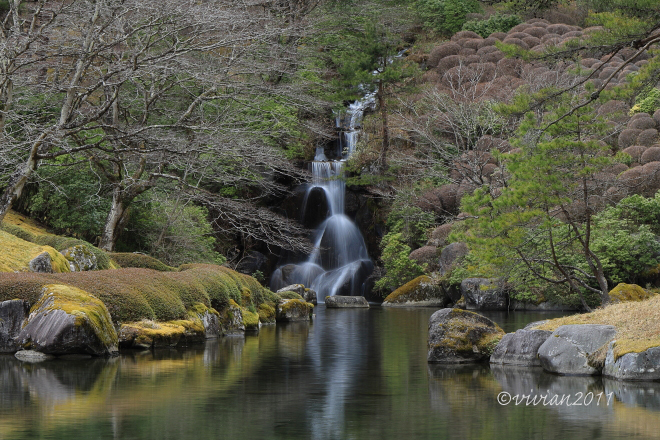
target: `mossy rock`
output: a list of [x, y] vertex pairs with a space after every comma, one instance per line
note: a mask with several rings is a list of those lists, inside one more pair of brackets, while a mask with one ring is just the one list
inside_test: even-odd
[[260, 321], [259, 314], [255, 312], [252, 312], [246, 308], [242, 308], [243, 324], [246, 331], [258, 331], [260, 327]]
[[167, 347], [173, 347], [179, 344], [180, 340], [185, 337], [186, 332], [186, 328], [178, 322], [166, 323], [159, 323], [147, 320], [138, 322], [122, 324], [119, 333], [120, 348], [141, 348], [145, 349]]
[[311, 318], [314, 306], [312, 304], [305, 301], [302, 299], [286, 299], [277, 305], [276, 318], [277, 322], [286, 322], [309, 321]]
[[99, 299], [80, 289], [70, 286], [55, 284], [50, 284], [43, 287], [41, 299], [32, 307], [27, 321], [17, 338], [26, 349], [33, 349], [43, 353], [60, 355], [65, 354], [88, 354], [100, 356], [113, 354], [117, 353], [118, 336], [112, 323], [111, 317], [106, 307]]
[[233, 300], [230, 300], [228, 306], [219, 311], [223, 335], [228, 335], [243, 334], [245, 330], [245, 326], [241, 307]]
[[80, 244], [64, 250], [60, 252], [69, 263], [70, 272], [97, 270], [98, 266], [96, 256], [88, 246]]
[[292, 291], [279, 291], [275, 294], [283, 299], [293, 299], [305, 301], [303, 297], [297, 293]]
[[400, 306], [427, 306], [444, 307], [451, 301], [446, 295], [442, 285], [428, 276], [423, 275], [403, 285], [386, 297], [382, 305], [391, 307]]
[[614, 304], [626, 302], [636, 302], [646, 300], [652, 298], [654, 294], [635, 284], [620, 283], [609, 292], [610, 302]]
[[169, 266], [155, 258], [144, 254], [136, 253], [111, 253], [110, 256], [113, 261], [119, 266], [123, 268], [143, 268], [166, 272], [171, 271], [178, 271], [178, 268]]
[[0, 260], [0, 272], [32, 272], [37, 271], [49, 273], [61, 273], [70, 271], [68, 261], [55, 249], [49, 246], [38, 245], [24, 240], [2, 230], [0, 230]]
[[436, 312], [431, 316], [429, 323], [428, 350], [428, 362], [437, 363], [461, 363], [484, 362], [488, 361], [497, 344], [506, 333], [497, 324], [485, 317], [474, 312], [453, 308], [455, 309], [443, 309]]
[[263, 303], [258, 306], [258, 312], [259, 318], [262, 324], [274, 324], [276, 321], [276, 312], [275, 305], [271, 303]]

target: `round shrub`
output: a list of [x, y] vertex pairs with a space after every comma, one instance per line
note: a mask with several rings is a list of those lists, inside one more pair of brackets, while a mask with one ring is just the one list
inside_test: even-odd
[[502, 41], [504, 42], [502, 43], [509, 44], [514, 44], [522, 48], [523, 49], [528, 50], [530, 47], [523, 40], [516, 38], [508, 37]]
[[535, 37], [539, 39], [545, 35], [549, 33], [548, 32], [545, 28], [541, 27], [530, 27], [525, 30], [525, 34], [526, 33], [531, 36]]
[[530, 35], [524, 32], [509, 32], [507, 36], [507, 38], [512, 38], [523, 39], [530, 36]]
[[562, 35], [572, 31], [574, 29], [570, 26], [565, 24], [552, 24], [548, 26], [547, 26], [546, 30], [550, 33], [559, 34], [557, 35]]
[[459, 51], [459, 55], [465, 57], [476, 54], [476, 50], [472, 48], [463, 48]]
[[654, 119], [647, 113], [638, 113], [632, 116], [627, 125], [628, 128], [641, 130], [654, 129], [656, 128], [656, 123]]
[[548, 43], [557, 44], [561, 42], [562, 41], [561, 36], [555, 33], [548, 33], [540, 38], [541, 42], [544, 43]]
[[483, 40], [482, 38], [476, 39], [478, 38], [471, 38], [467, 39], [459, 40], [460, 41], [456, 42], [464, 48], [468, 48], [473, 49], [476, 51], [479, 47], [479, 45]]
[[654, 144], [658, 143], [658, 131], [654, 128], [649, 128], [651, 129], [643, 130], [639, 135], [637, 141], [638, 144], [649, 147], [654, 145]]
[[438, 71], [441, 73], [445, 72], [450, 69], [457, 66], [462, 63], [463, 58], [458, 55], [451, 55], [445, 57], [440, 60], [437, 66]]
[[631, 156], [632, 160], [632, 162], [641, 162], [643, 153], [647, 150], [647, 147], [639, 145], [634, 145], [621, 150], [625, 153]]
[[481, 49], [489, 47], [495, 47], [495, 42], [500, 41], [495, 38], [491, 37], [487, 37], [479, 42], [478, 47], [478, 54]]
[[653, 118], [656, 123], [656, 124], [660, 126], [660, 108], [653, 113]]
[[629, 169], [628, 166], [622, 163], [616, 163], [607, 168], [606, 167], [606, 171], [617, 176], [626, 171]]
[[585, 58], [581, 60], [580, 59], [580, 63], [583, 67], [587, 68], [591, 68], [594, 64], [599, 62], [600, 61], [594, 58]]
[[476, 63], [469, 65], [475, 72], [479, 76], [478, 82], [480, 83], [489, 82], [493, 80], [495, 76], [496, 70], [496, 65], [491, 62], [487, 62], [483, 63]]
[[444, 247], [448, 242], [448, 238], [451, 232], [453, 224], [451, 223], [447, 223], [437, 227], [431, 232], [429, 240], [426, 245], [433, 246], [439, 248]]
[[429, 67], [436, 67], [439, 61], [444, 58], [451, 55], [458, 55], [459, 51], [461, 50], [461, 46], [454, 42], [448, 42], [436, 47], [430, 52], [428, 62]]
[[482, 55], [482, 61], [485, 62], [492, 62], [497, 64], [500, 60], [501, 60], [506, 57], [505, 56], [505, 54], [498, 50]]
[[450, 213], [456, 213], [458, 206], [457, 195], [458, 189], [458, 185], [454, 184], [447, 184], [440, 187], [438, 191], [439, 196], [443, 206], [444, 210]]
[[497, 76], [510, 76], [514, 77], [519, 78], [521, 73], [522, 63], [520, 60], [512, 58], [502, 58], [497, 64]]
[[434, 271], [438, 269], [438, 248], [434, 246], [425, 246], [411, 252], [409, 256], [410, 259], [415, 261], [422, 266], [426, 265], [425, 272], [429, 273]]
[[494, 38], [500, 41], [501, 41], [507, 37], [507, 34], [503, 32], [494, 32], [489, 35], [490, 38]]
[[636, 129], [625, 129], [619, 134], [618, 141], [618, 145], [620, 149], [624, 149], [628, 147], [636, 144], [637, 139], [638, 135], [642, 132], [642, 130]]
[[526, 23], [522, 23], [518, 24], [510, 29], [509, 32], [510, 33], [522, 32], [534, 26], [535, 25], [529, 22], [524, 22]]
[[478, 34], [472, 31], [460, 31], [456, 33], [451, 37], [451, 41], [458, 41], [458, 40], [471, 38], [482, 39], [482, 37]]
[[653, 146], [646, 149], [641, 155], [638, 161], [643, 164], [647, 164], [651, 162], [655, 162], [660, 161], [660, 146]]
[[522, 40], [524, 43], [528, 45], [528, 47], [533, 48], [539, 45], [540, 43], [540, 39], [536, 37], [530, 36], [528, 36], [522, 39]]

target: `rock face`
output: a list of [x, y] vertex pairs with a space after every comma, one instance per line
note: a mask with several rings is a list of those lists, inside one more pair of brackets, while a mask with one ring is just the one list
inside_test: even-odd
[[220, 320], [223, 335], [231, 335], [244, 334], [245, 328], [242, 310], [235, 301], [229, 299], [229, 304], [225, 309], [220, 312]]
[[30, 271], [40, 273], [53, 273], [52, 262], [50, 255], [47, 252], [43, 252], [36, 257], [30, 261], [28, 266]]
[[304, 297], [305, 291], [305, 286], [302, 284], [293, 284], [284, 287], [280, 289], [278, 289], [276, 293], [293, 292], [301, 296], [302, 297]]
[[461, 283], [461, 292], [466, 304], [467, 310], [506, 310], [508, 305], [508, 297], [507, 293], [502, 287], [498, 285], [498, 281], [494, 279], [478, 278], [466, 278]]
[[473, 312], [456, 309], [443, 309], [434, 313], [431, 317], [429, 323], [428, 352], [428, 362], [439, 363], [467, 363], [488, 361], [496, 345], [505, 334], [503, 330], [491, 320]]
[[304, 293], [301, 295], [305, 301], [314, 305], [317, 305], [317, 292], [311, 289], [305, 289]]
[[325, 302], [326, 308], [369, 308], [368, 302], [365, 297], [359, 296], [329, 296], [325, 298]]
[[15, 353], [21, 348], [16, 339], [20, 332], [22, 324], [28, 314], [28, 303], [23, 300], [12, 300], [0, 302], [0, 353]]
[[385, 307], [405, 307], [416, 306], [421, 307], [426, 306], [441, 307], [445, 307], [450, 301], [446, 294], [444, 289], [440, 283], [433, 280], [428, 276], [423, 275], [403, 285], [387, 296], [382, 304]]
[[537, 356], [539, 348], [553, 332], [540, 330], [526, 330], [522, 329], [512, 333], [506, 334], [498, 344], [490, 358], [490, 364], [529, 366], [542, 366]]
[[118, 337], [107, 309], [101, 301], [82, 290], [68, 286], [60, 285], [46, 285], [43, 290], [43, 294], [38, 302], [33, 307], [26, 323], [17, 338], [22, 347], [30, 348], [43, 353], [56, 355], [69, 354], [89, 354], [97, 356], [113, 355], [117, 353]]
[[598, 360], [598, 353], [606, 349], [606, 345], [616, 336], [615, 326], [606, 325], [584, 324], [582, 325], [565, 325], [557, 328], [538, 350], [538, 354], [542, 367], [549, 372], [568, 375], [596, 375], [601, 373], [603, 363]]
[[660, 379], [660, 347], [652, 347], [640, 353], [627, 353], [615, 359], [614, 348], [614, 341], [609, 345], [602, 374], [607, 377], [611, 377], [620, 380], [639, 380], [652, 381]]
[[77, 245], [60, 252], [68, 261], [71, 272], [83, 271], [98, 270], [97, 258], [85, 245]]
[[306, 301], [297, 299], [284, 299], [277, 305], [276, 314], [276, 322], [283, 322], [309, 321], [311, 317], [314, 306]]

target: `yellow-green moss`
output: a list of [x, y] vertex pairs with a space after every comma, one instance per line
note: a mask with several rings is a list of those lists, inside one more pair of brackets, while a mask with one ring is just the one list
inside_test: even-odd
[[68, 314], [76, 317], [75, 322], [76, 327], [86, 324], [90, 325], [97, 336], [105, 345], [110, 346], [117, 344], [118, 338], [109, 313], [102, 301], [85, 291], [66, 285], [50, 284], [44, 286], [42, 298], [32, 307], [31, 312], [38, 310], [62, 310]]
[[654, 295], [652, 293], [635, 284], [630, 284], [620, 283], [609, 292], [611, 304], [634, 301], [637, 302], [642, 301], [650, 298]]
[[262, 323], [274, 323], [276, 320], [276, 311], [273, 303], [263, 303], [258, 306], [258, 312], [259, 318]]
[[303, 297], [297, 293], [292, 291], [286, 291], [282, 292], [276, 293], [280, 298], [285, 299], [292, 299], [304, 301]]
[[449, 348], [457, 353], [464, 353], [469, 354], [477, 351], [483, 354], [492, 354], [497, 344], [506, 333], [494, 322], [491, 326], [481, 321], [484, 319], [480, 314], [465, 310], [453, 309], [448, 321], [442, 325], [445, 331], [443, 338], [435, 345], [438, 347], [445, 347]]
[[311, 315], [314, 307], [312, 304], [307, 302], [302, 299], [290, 299], [281, 304], [280, 309], [282, 313], [286, 313], [293, 310], [298, 309], [303, 313], [307, 313]]
[[159, 323], [147, 320], [137, 322], [122, 324], [120, 331], [123, 340], [133, 339], [135, 345], [147, 347], [158, 346], [173, 346], [177, 344], [181, 337], [185, 336], [186, 330], [184, 326], [173, 323]]
[[248, 309], [242, 308], [243, 323], [247, 331], [248, 330], [255, 330], [259, 328], [259, 314], [249, 311]]
[[405, 284], [394, 291], [387, 296], [384, 301], [386, 303], [400, 303], [420, 301], [427, 301], [435, 299], [440, 299], [444, 294], [443, 288], [440, 284], [436, 283], [428, 276], [422, 275]]
[[41, 254], [45, 252], [50, 256], [53, 272], [62, 273], [70, 271], [67, 260], [56, 250], [49, 246], [38, 245], [24, 240], [0, 229], [0, 272], [25, 272], [29, 271], [29, 262]]
[[8, 211], [3, 220], [3, 224], [15, 226], [20, 228], [27, 233], [39, 235], [55, 235], [47, 231], [47, 227], [37, 221], [17, 212], [11, 210]]

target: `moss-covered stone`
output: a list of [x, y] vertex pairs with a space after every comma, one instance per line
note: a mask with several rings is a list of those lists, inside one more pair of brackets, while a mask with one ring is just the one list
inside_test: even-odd
[[181, 339], [185, 337], [186, 327], [175, 322], [169, 323], [159, 323], [147, 320], [138, 322], [122, 324], [119, 334], [119, 340], [121, 348], [142, 348], [144, 349], [166, 347], [173, 347], [177, 345]]
[[276, 312], [274, 304], [268, 303], [263, 303], [258, 306], [258, 312], [259, 318], [262, 324], [271, 324], [276, 322]]
[[482, 362], [488, 361], [496, 346], [505, 333], [496, 323], [476, 313], [455, 308], [453, 309], [443, 309], [436, 312], [431, 316], [429, 323], [428, 354], [428, 361], [438, 363], [459, 363]]
[[233, 300], [230, 300], [227, 306], [223, 309], [219, 311], [220, 317], [220, 321], [222, 328], [223, 335], [243, 334], [245, 330], [245, 326], [241, 307]]
[[242, 308], [243, 324], [246, 331], [258, 331], [260, 326], [259, 313], [249, 311], [248, 309]]
[[57, 273], [70, 272], [67, 260], [60, 253], [50, 246], [44, 246], [32, 243], [15, 236], [0, 229], [0, 272], [24, 272], [35, 271], [33, 262], [32, 269], [30, 263], [38, 257], [47, 261], [47, 265], [49, 268], [46, 272], [53, 272]]
[[304, 301], [304, 298], [299, 294], [293, 291], [279, 291], [275, 294], [277, 295], [282, 299], [293, 299], [300, 300]]
[[60, 252], [69, 263], [70, 272], [97, 270], [98, 268], [97, 259], [95, 254], [86, 245], [79, 244], [66, 249]]
[[650, 298], [654, 296], [654, 294], [635, 284], [620, 283], [609, 292], [610, 298], [610, 302], [613, 304], [627, 302], [639, 302]]
[[449, 301], [441, 284], [428, 276], [424, 275], [414, 279], [400, 287], [385, 298], [382, 306], [432, 306], [443, 307], [449, 303]]
[[85, 353], [95, 355], [109, 355], [117, 352], [118, 337], [107, 309], [99, 299], [80, 289], [65, 285], [51, 284], [44, 286], [40, 300], [32, 308], [27, 321], [17, 338], [24, 347], [51, 354], [66, 354]]
[[278, 304], [276, 314], [276, 321], [281, 322], [309, 321], [311, 318], [314, 306], [312, 304], [305, 301], [302, 299], [286, 299]]

